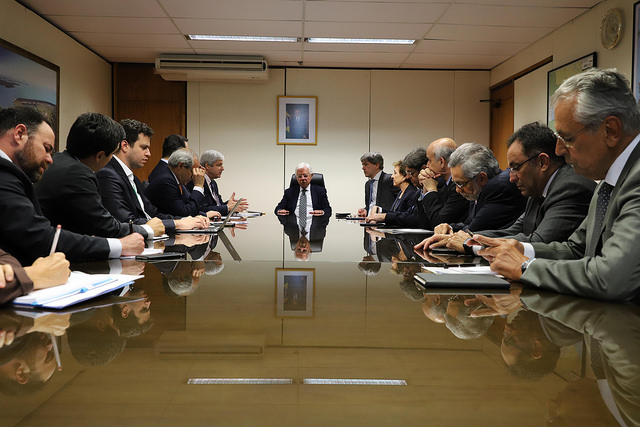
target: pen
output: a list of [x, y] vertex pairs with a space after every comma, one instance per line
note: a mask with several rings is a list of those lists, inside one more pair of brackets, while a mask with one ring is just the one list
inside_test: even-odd
[[133, 225], [133, 220], [129, 220], [129, 234], [132, 234], [134, 232]]
[[[475, 233], [469, 230], [466, 230], [467, 233], [473, 238], [475, 234], [473, 234]], [[487, 246], [478, 242], [478, 243], [483, 249], [486, 248], [487, 248]]]
[[50, 252], [50, 255], [53, 255], [55, 253], [60, 234], [61, 230], [61, 225], [57, 225], [52, 244]]
[[61, 372], [62, 368], [59, 350], [57, 343], [56, 338], [54, 334], [50, 334], [49, 333], [52, 344], [52, 349], [54, 352], [55, 359], [57, 367], [57, 370]]

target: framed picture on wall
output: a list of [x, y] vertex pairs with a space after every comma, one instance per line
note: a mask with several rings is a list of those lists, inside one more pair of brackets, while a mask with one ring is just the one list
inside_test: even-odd
[[640, 29], [640, 0], [634, 4], [633, 23], [633, 70], [632, 87], [634, 95], [637, 101], [640, 100]]
[[0, 107], [4, 108], [21, 106], [33, 108], [44, 114], [52, 124], [56, 133], [55, 150], [58, 151], [59, 103], [59, 67], [10, 43], [0, 39]]
[[284, 269], [276, 268], [276, 316], [281, 317], [313, 317], [313, 311], [315, 269]]
[[551, 104], [551, 99], [554, 93], [565, 80], [573, 75], [578, 74], [590, 68], [597, 66], [597, 53], [594, 52], [561, 66], [551, 70], [548, 73], [548, 82], [547, 87], [548, 98], [547, 107], [548, 111], [547, 116], [547, 125], [553, 130], [555, 130], [555, 122], [553, 106]]
[[313, 96], [309, 97], [300, 97], [278, 96], [278, 144], [313, 145], [317, 145], [317, 97]]

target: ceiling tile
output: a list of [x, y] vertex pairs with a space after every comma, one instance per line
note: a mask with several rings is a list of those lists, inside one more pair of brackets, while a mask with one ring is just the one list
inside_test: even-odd
[[502, 42], [506, 40], [513, 42], [531, 43], [541, 38], [553, 30], [546, 28], [516, 27], [496, 27], [484, 26], [462, 25], [454, 25], [436, 24], [431, 31], [427, 34], [426, 39], [454, 40], [477, 41]]
[[182, 18], [173, 20], [183, 34], [201, 34], [224, 35], [276, 36], [302, 37], [302, 23], [298, 21], [271, 21], [249, 20], [238, 20], [232, 21], [228, 20], [198, 19], [185, 19]]
[[134, 34], [159, 34], [163, 33], [168, 34], [179, 34], [179, 32], [169, 18], [136, 18], [114, 17], [91, 17], [69, 16], [55, 16], [52, 20], [53, 23], [69, 32], [91, 32], [120, 33], [124, 32]]
[[405, 23], [432, 23], [437, 21], [447, 8], [447, 3], [417, 3], [367, 2], [314, 1], [305, 3], [305, 19], [309, 21], [344, 22], [382, 22]]
[[301, 20], [303, 15], [302, 10], [303, 2], [299, 0], [186, 0], [158, 0], [170, 16], [178, 18], [198, 18], [244, 20], [248, 19], [263, 20]]
[[137, 17], [166, 17], [165, 13], [156, 0], [110, 0], [106, 1], [86, 0], [21, 0], [21, 3], [43, 15], [91, 16]]

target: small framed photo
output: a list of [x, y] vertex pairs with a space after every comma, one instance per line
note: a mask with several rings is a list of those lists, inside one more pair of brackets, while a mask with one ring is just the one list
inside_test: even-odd
[[313, 312], [315, 269], [284, 269], [276, 268], [276, 317], [313, 317]]
[[288, 144], [297, 145], [317, 145], [317, 97], [300, 97], [278, 96], [278, 145]]
[[555, 130], [555, 119], [553, 106], [551, 104], [551, 99], [554, 93], [567, 78], [597, 66], [597, 53], [595, 52], [589, 54], [561, 66], [553, 69], [548, 72], [547, 91], [548, 95], [547, 110], [547, 125], [553, 130]]

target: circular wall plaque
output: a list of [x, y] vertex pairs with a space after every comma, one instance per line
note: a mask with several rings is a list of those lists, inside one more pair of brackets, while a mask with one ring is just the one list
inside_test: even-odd
[[600, 35], [602, 46], [608, 49], [613, 49], [617, 44], [619, 42], [622, 30], [622, 15], [618, 9], [611, 9], [606, 12], [600, 27]]

